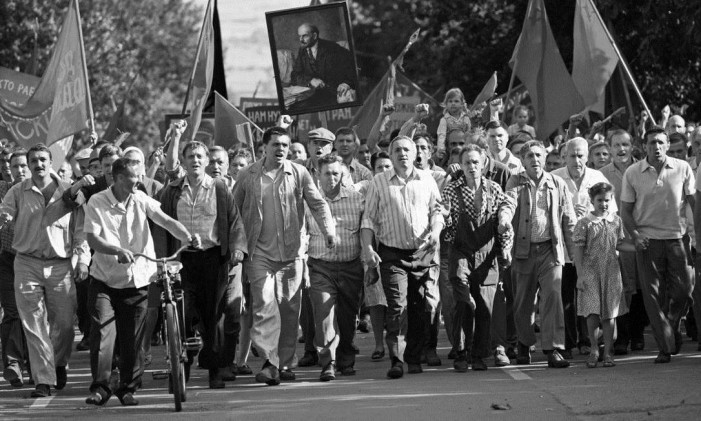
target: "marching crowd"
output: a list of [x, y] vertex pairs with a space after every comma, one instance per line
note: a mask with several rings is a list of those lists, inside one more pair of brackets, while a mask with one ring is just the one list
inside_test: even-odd
[[[202, 349], [188, 352], [186, 378], [194, 362], [209, 372], [209, 388], [222, 388], [238, 374], [253, 374], [246, 361], [251, 350], [264, 361], [254, 379], [269, 386], [295, 380], [295, 367], [319, 365], [321, 382], [355, 374], [355, 332], [372, 326], [375, 342], [371, 360], [389, 359], [388, 378], [421, 373], [423, 365], [441, 365], [436, 349], [440, 322], [445, 324], [455, 371], [486, 370], [492, 356], [495, 366], [530, 364], [538, 334], [549, 368], [568, 368], [573, 350], [587, 356], [586, 367], [615, 367], [614, 356], [644, 349], [643, 329], [649, 324], [659, 352], [654, 363], [668, 363], [682, 346], [681, 321], [686, 316], [686, 332], [695, 338], [701, 310], [700, 291], [695, 291], [695, 199], [701, 192], [694, 175], [701, 157], [701, 128], [688, 130], [681, 116], [666, 116], [663, 127], [644, 125], [635, 134], [594, 124], [586, 138], [579, 135], [583, 116], [572, 116], [567, 132], [543, 142], [536, 140], [527, 107], [516, 107], [511, 127], [502, 122], [498, 103], [489, 104], [487, 120], [468, 112], [462, 92], [454, 88], [446, 94], [443, 113], [435, 138], [420, 121], [429, 113], [424, 103], [397, 132], [386, 130], [394, 108], [385, 104], [369, 136], [361, 141], [352, 128], [310, 130], [307, 139], [291, 139], [288, 117], [263, 133], [260, 149], [231, 149], [180, 140], [186, 126], [181, 120], [171, 123], [168, 150], [157, 149], [147, 160], [141, 149], [98, 142], [74, 155], [82, 176], [72, 180], [70, 165], [53, 172], [51, 151], [43, 145], [2, 152], [0, 301], [4, 314], [0, 331], [5, 380], [22, 388], [28, 371], [35, 398], [65, 387], [74, 337], [74, 317], [83, 336], [77, 349], [89, 350], [92, 381], [86, 402], [103, 406], [114, 393], [123, 405], [138, 405], [134, 396], [159, 335], [160, 291], [155, 283], [156, 265], [137, 254], [168, 256], [185, 244], [192, 246], [181, 254], [186, 337], [201, 337]], [[295, 353], [300, 325], [305, 343], [301, 359]], [[109, 381], [114, 367], [120, 369], [118, 386]]]

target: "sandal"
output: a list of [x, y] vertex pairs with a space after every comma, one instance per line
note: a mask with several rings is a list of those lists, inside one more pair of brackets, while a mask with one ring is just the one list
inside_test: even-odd
[[598, 352], [592, 351], [589, 355], [588, 360], [587, 358], [586, 366], [589, 368], [596, 368], [598, 364], [599, 355]]
[[379, 361], [383, 359], [385, 355], [385, 353], [384, 349], [381, 351], [377, 351], [377, 350], [372, 353], [371, 358], [372, 361]]
[[607, 355], [604, 360], [603, 367], [613, 367], [616, 365], [611, 355]]

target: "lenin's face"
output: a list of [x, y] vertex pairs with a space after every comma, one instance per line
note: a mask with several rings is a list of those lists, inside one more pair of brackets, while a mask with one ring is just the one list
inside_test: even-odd
[[318, 35], [312, 31], [311, 27], [305, 25], [299, 26], [298, 33], [299, 41], [302, 48], [309, 48], [315, 45], [318, 39]]

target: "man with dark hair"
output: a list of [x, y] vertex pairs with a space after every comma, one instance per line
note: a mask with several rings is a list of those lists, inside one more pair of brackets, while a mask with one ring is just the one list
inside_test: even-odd
[[353, 185], [363, 180], [372, 180], [372, 172], [367, 168], [358, 162], [355, 157], [359, 145], [359, 141], [357, 135], [353, 129], [349, 127], [340, 127], [335, 133], [335, 140], [334, 144], [336, 152], [343, 160], [343, 162], [350, 172], [352, 183]]
[[508, 166], [512, 173], [513, 174], [518, 174], [523, 170], [523, 166], [518, 158], [512, 154], [506, 146], [509, 140], [508, 133], [508, 128], [505, 123], [501, 121], [493, 120], [488, 123], [485, 127], [487, 133], [489, 145], [489, 151], [492, 158]]
[[[33, 379], [36, 385], [31, 397], [46, 397], [50, 395], [50, 388], [53, 384], [59, 390], [63, 389], [68, 381], [66, 367], [70, 358], [74, 336], [73, 323], [76, 307], [76, 297], [73, 276], [83, 279], [87, 277], [90, 254], [83, 230], [83, 212], [76, 204], [69, 206], [61, 198], [68, 185], [51, 172], [51, 152], [44, 144], [37, 144], [30, 149], [27, 154], [32, 177], [11, 187], [0, 206], [0, 220], [3, 224], [11, 220], [15, 220], [13, 246], [17, 254], [15, 260], [15, 296], [19, 313], [26, 336]], [[77, 256], [78, 262], [74, 275], [71, 265], [72, 256]]]
[[322, 367], [320, 381], [334, 380], [336, 368], [344, 375], [354, 375], [355, 354], [353, 344], [356, 317], [360, 307], [363, 285], [364, 272], [360, 259], [360, 226], [364, 208], [364, 200], [362, 195], [351, 188], [342, 185], [345, 169], [341, 157], [328, 155], [319, 159], [320, 183], [324, 197], [337, 224], [338, 242], [333, 250], [328, 249], [325, 237], [311, 213], [307, 210], [305, 215], [310, 237], [308, 250], [309, 258], [310, 283], [309, 294], [314, 312], [315, 332], [314, 340]]
[[[185, 337], [195, 337], [195, 327], [198, 323], [203, 345], [198, 358], [200, 366], [209, 370], [209, 388], [225, 388], [219, 369], [226, 367], [235, 351], [235, 344], [225, 340], [223, 302], [228, 284], [229, 263], [234, 266], [242, 262], [247, 251], [246, 239], [238, 210], [234, 204], [232, 192], [221, 179], [214, 179], [205, 173], [205, 169], [209, 163], [209, 151], [203, 143], [194, 140], [183, 147], [184, 166], [186, 175], [173, 181], [163, 189], [160, 199], [164, 213], [181, 222], [189, 232], [201, 235], [203, 250], [187, 252], [181, 256], [183, 267], [181, 275], [185, 299]], [[170, 255], [180, 247], [180, 240], [167, 235], [165, 244], [166, 254]], [[197, 352], [188, 350], [188, 360], [185, 366], [186, 378], [189, 378], [190, 367]]]
[[[654, 363], [669, 363], [672, 355], [677, 355], [682, 345], [682, 337], [679, 330], [681, 318], [685, 315], [691, 298], [692, 284], [688, 270], [688, 257], [684, 250], [683, 238], [685, 227], [682, 216], [687, 203], [694, 210], [695, 200], [694, 178], [688, 162], [667, 156], [669, 142], [667, 133], [659, 126], [648, 130], [644, 135], [647, 158], [632, 165], [627, 169], [623, 177], [621, 198], [622, 208], [621, 214], [624, 226], [635, 242], [638, 271], [645, 306], [659, 351]], [[697, 223], [701, 222], [697, 212], [694, 216]]]
[[10, 161], [12, 154], [12, 150], [8, 148], [3, 148], [0, 152], [0, 172], [2, 176], [2, 181], [12, 183], [12, 174], [10, 169], [11, 163], [10, 165]]
[[[29, 369], [29, 361], [26, 340], [19, 315], [15, 298], [14, 279], [14, 270], [15, 252], [12, 246], [14, 231], [14, 222], [8, 222], [0, 230], [0, 305], [3, 311], [2, 322], [0, 326], [0, 340], [2, 348], [3, 376], [13, 387], [20, 387], [24, 385], [22, 371], [23, 366]], [[25, 180], [30, 176], [27, 164], [27, 150], [19, 149], [13, 152], [10, 159], [10, 169], [12, 173], [12, 182], [0, 181], [0, 199], [5, 196], [12, 186]]]
[[334, 42], [319, 38], [319, 31], [317, 27], [308, 23], [304, 23], [298, 27], [298, 34], [300, 45], [291, 75], [291, 81], [293, 85], [315, 88], [315, 95], [304, 103], [315, 101], [325, 104], [337, 102], [337, 96], [342, 96], [350, 90], [355, 90], [356, 72], [354, 66], [354, 61], [351, 52]]
[[303, 242], [300, 233], [304, 231], [304, 204], [308, 206], [323, 234], [328, 248], [335, 247], [335, 227], [328, 205], [323, 199], [311, 176], [304, 166], [288, 161], [290, 138], [286, 130], [279, 127], [273, 127], [264, 132], [265, 157], [241, 171], [234, 189], [235, 202], [242, 216], [246, 232], [249, 256], [245, 263], [245, 268], [251, 287], [251, 310], [253, 314], [253, 324], [251, 328], [251, 340], [266, 364], [256, 376], [256, 381], [270, 385], [278, 385], [281, 380], [294, 380], [296, 376], [291, 369], [294, 363], [300, 310], [303, 255]]
[[[116, 394], [123, 405], [138, 405], [133, 395], [140, 386], [144, 368], [142, 343], [145, 332], [145, 318], [147, 310], [147, 285], [156, 279], [156, 264], [133, 254], [140, 252], [155, 259], [154, 245], [149, 226], [149, 219], [163, 227], [182, 241], [190, 242], [194, 248], [200, 245], [199, 236], [191, 235], [182, 224], [166, 215], [161, 211], [159, 202], [137, 189], [143, 170], [141, 162], [120, 157], [110, 164], [110, 176], [115, 180], [111, 187], [93, 195], [86, 206], [85, 229], [89, 245], [95, 252], [91, 268], [92, 278], [89, 288], [90, 313], [93, 322], [90, 358], [92, 378], [89, 397], [85, 400], [87, 404], [104, 405], [112, 394]], [[118, 333], [120, 378], [118, 390], [111, 390], [110, 383], [113, 350]]]

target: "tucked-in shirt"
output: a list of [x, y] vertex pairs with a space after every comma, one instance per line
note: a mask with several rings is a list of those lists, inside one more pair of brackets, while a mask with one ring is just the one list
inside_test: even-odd
[[431, 173], [423, 170], [413, 169], [412, 173], [405, 179], [401, 178], [392, 170], [376, 175], [370, 184], [367, 193], [362, 228], [372, 229], [380, 242], [391, 247], [408, 250], [414, 250], [420, 247], [425, 237], [431, 230], [432, 224], [444, 224], [440, 208], [440, 193]]
[[[8, 221], [2, 228], [0, 231], [0, 251], [9, 252], [7, 253], [15, 254], [15, 253], [12, 247], [12, 243], [14, 234], [14, 221]], [[12, 183], [4, 181], [0, 181], [0, 200], [4, 197], [12, 186]]]
[[531, 197], [531, 207], [530, 211], [531, 223], [530, 241], [533, 243], [538, 243], [551, 240], [551, 224], [549, 210], [547, 200], [547, 188], [544, 182], [545, 178], [543, 176], [537, 185], [529, 176], [529, 193]]
[[646, 158], [630, 166], [623, 176], [621, 202], [634, 203], [633, 216], [638, 232], [651, 239], [661, 240], [678, 239], [682, 237], [686, 228], [683, 220], [686, 204], [686, 196], [695, 194], [694, 178], [691, 168], [687, 162], [667, 156], [659, 174]]
[[206, 173], [196, 193], [196, 197], [193, 197], [193, 192], [187, 177], [183, 179], [182, 194], [177, 205], [177, 218], [191, 234], [199, 234], [202, 244], [202, 248], [206, 250], [213, 247], [220, 245], [216, 224], [217, 209], [216, 192], [214, 185], [214, 180]]
[[[92, 196], [85, 208], [85, 231], [103, 239], [110, 244], [116, 245], [133, 253], [141, 253], [155, 259], [154, 244], [149, 226], [148, 219], [160, 209], [160, 203], [151, 198], [141, 191], [134, 193], [123, 203], [119, 202], [114, 195], [111, 187]], [[101, 253], [96, 251], [93, 256], [92, 264], [90, 271], [93, 277], [116, 289], [131, 288], [141, 288], [154, 280], [157, 272], [157, 264], [142, 257], [135, 257], [134, 263], [128, 264], [122, 264], [118, 262], [118, 256]]]
[[281, 204], [279, 198], [275, 193], [281, 182], [281, 176], [282, 170], [278, 170], [273, 180], [268, 173], [264, 172], [261, 178], [261, 190], [263, 221], [259, 238], [254, 252], [254, 256], [261, 256], [276, 261], [282, 261], [283, 251], [283, 244], [277, 239], [282, 238], [282, 234], [284, 230], [284, 222], [282, 219], [282, 213]]
[[[602, 182], [609, 183], [608, 179], [598, 170], [591, 168], [585, 168], [580, 186], [578, 189], [575, 181], [571, 176], [566, 166], [552, 171], [552, 174], [558, 176], [564, 180], [570, 194], [572, 200], [573, 206], [580, 205], [586, 205], [588, 211], [583, 216], [590, 212], [595, 211], [589, 195], [589, 189], [594, 185]], [[609, 212], [614, 213], [618, 211], [618, 207], [615, 202], [609, 205]]]
[[57, 176], [52, 176], [53, 181], [58, 185], [47, 205], [41, 190], [37, 188], [31, 178], [14, 185], [5, 196], [0, 207], [0, 213], [7, 213], [13, 217], [15, 222], [14, 235], [12, 246], [17, 253], [24, 254], [41, 259], [64, 259], [71, 258], [74, 254], [78, 255], [79, 263], [90, 264], [90, 254], [83, 228], [84, 214], [81, 208], [74, 209], [63, 201], [62, 197], [66, 189], [70, 188], [69, 184], [59, 180]]
[[339, 194], [333, 198], [324, 197], [329, 206], [336, 229], [336, 246], [332, 249], [327, 248], [326, 237], [309, 210], [305, 211], [307, 224], [309, 231], [309, 242], [308, 255], [313, 258], [331, 262], [348, 262], [359, 258], [361, 248], [360, 243], [360, 229], [362, 217], [364, 210], [364, 197], [359, 193], [351, 188], [341, 187]]

